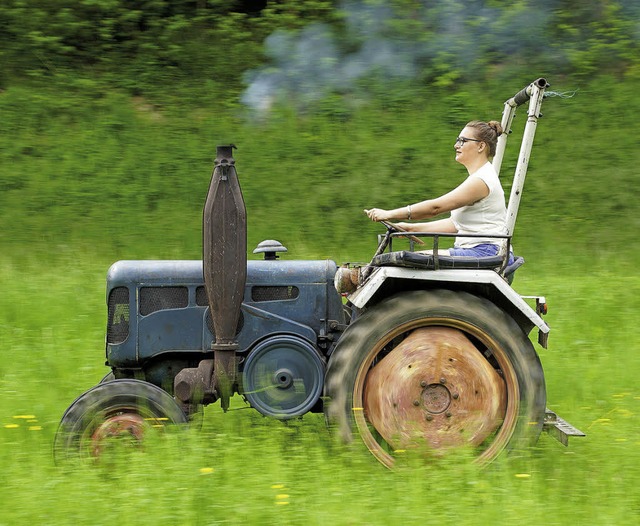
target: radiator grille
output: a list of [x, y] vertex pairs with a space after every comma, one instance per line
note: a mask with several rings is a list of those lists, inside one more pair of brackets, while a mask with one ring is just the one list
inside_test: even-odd
[[129, 334], [129, 321], [130, 317], [129, 300], [129, 291], [127, 287], [116, 287], [110, 293], [108, 303], [108, 314], [107, 337], [107, 342], [113, 344], [121, 343], [126, 340]]
[[206, 292], [206, 290], [204, 286], [200, 286], [196, 288], [196, 304], [199, 306], [208, 306], [208, 298]]
[[188, 288], [184, 287], [144, 287], [140, 289], [140, 302], [139, 309], [141, 315], [147, 315], [157, 311], [168, 309], [186, 308], [188, 305]]
[[252, 301], [258, 302], [267, 301], [273, 301], [292, 300], [297, 298], [299, 294], [299, 289], [295, 286], [254, 286], [251, 291], [252, 297]]

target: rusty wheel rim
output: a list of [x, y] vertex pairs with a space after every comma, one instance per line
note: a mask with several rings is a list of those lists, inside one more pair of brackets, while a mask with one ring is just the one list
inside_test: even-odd
[[86, 445], [82, 448], [88, 452], [89, 456], [98, 459], [103, 455], [109, 444], [126, 441], [139, 448], [151, 429], [164, 427], [168, 418], [151, 415], [144, 415], [133, 409], [124, 409], [110, 415], [103, 415], [93, 420], [95, 425], [89, 426], [81, 441]]
[[[54, 447], [54, 458], [57, 464], [86, 460], [94, 460], [105, 451], [107, 445], [118, 442], [118, 437], [123, 438], [122, 443], [127, 442], [134, 447], [144, 444], [156, 430], [163, 431], [168, 427], [177, 429], [188, 422], [186, 415], [169, 393], [151, 383], [132, 379], [116, 379], [98, 384], [81, 395], [71, 404], [63, 416], [55, 436]], [[123, 451], [127, 448], [120, 447]]]
[[[393, 440], [387, 441], [369, 419], [366, 410], [366, 395], [368, 379], [374, 364], [384, 356], [391, 355], [398, 344], [386, 353], [385, 348], [402, 335], [407, 335], [420, 328], [440, 328], [456, 329], [478, 341], [490, 351], [497, 364], [502, 377], [505, 403], [500, 416], [501, 423], [478, 444], [473, 445], [482, 448], [480, 454], [473, 460], [481, 465], [490, 462], [506, 447], [516, 427], [520, 406], [520, 395], [518, 383], [514, 368], [504, 351], [497, 342], [481, 329], [472, 324], [459, 320], [435, 317], [426, 319], [419, 319], [397, 326], [383, 337], [371, 348], [366, 357], [361, 363], [356, 375], [353, 393], [353, 416], [359, 432], [366, 446], [381, 463], [388, 467], [393, 467], [396, 458], [390, 451], [394, 451]], [[418, 400], [418, 404], [429, 409], [431, 413], [439, 417], [446, 412], [453, 393], [437, 387], [435, 382], [428, 382], [421, 386], [425, 394], [423, 400]], [[475, 349], [479, 356], [480, 351]]]

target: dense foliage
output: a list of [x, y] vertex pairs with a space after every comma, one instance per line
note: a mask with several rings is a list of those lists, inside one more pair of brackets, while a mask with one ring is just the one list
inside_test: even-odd
[[27, 75], [41, 78], [62, 77], [72, 83], [90, 84], [99, 79], [111, 85], [125, 88], [134, 93], [152, 89], [158, 83], [201, 84], [201, 91], [213, 89], [217, 91], [239, 86], [238, 70], [260, 64], [262, 41], [277, 27], [293, 29], [314, 20], [331, 18], [331, 2], [325, 0], [276, 2], [254, 12], [251, 7], [255, 3], [221, 0], [83, 0], [72, 2], [66, 0], [7, 0], [0, 5], [0, 54], [4, 79]]
[[636, 77], [640, 76], [640, 4], [634, 0], [465, 0], [304, 0], [236, 1], [220, 0], [5, 0], [0, 6], [0, 83], [7, 84], [17, 77], [62, 78], [71, 85], [92, 85], [98, 80], [139, 94], [178, 89], [194, 98], [210, 93], [238, 96], [243, 89], [242, 74], [268, 64], [267, 82], [290, 95], [295, 89], [349, 91], [353, 81], [388, 78], [444, 86], [458, 85], [471, 79], [505, 78], [517, 70], [536, 70], [555, 78], [561, 75], [584, 77], [604, 72]]

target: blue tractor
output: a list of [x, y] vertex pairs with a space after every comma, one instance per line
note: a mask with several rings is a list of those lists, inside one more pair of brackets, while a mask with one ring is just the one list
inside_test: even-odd
[[[219, 401], [225, 411], [236, 393], [260, 413], [278, 419], [297, 418], [308, 412], [322, 412], [346, 441], [358, 433], [376, 458], [390, 468], [394, 463], [394, 451], [415, 447], [428, 450], [472, 446], [479, 462], [488, 462], [504, 451], [533, 444], [544, 429], [566, 445], [569, 435], [583, 435], [547, 408], [544, 372], [529, 334], [537, 328], [539, 344], [546, 347], [550, 329], [541, 316], [547, 312], [544, 297], [522, 298], [510, 285], [521, 258], [508, 267], [506, 255], [490, 258], [464, 258], [427, 255], [413, 249], [427, 237], [436, 248], [443, 235], [426, 233], [408, 236], [389, 223], [369, 264], [337, 266], [332, 260], [311, 261], [281, 260], [278, 254], [288, 250], [275, 240], [262, 241], [253, 252], [263, 259], [247, 260], [246, 214], [231, 145], [219, 148], [203, 213], [203, 261], [118, 261], [110, 268], [107, 278], [107, 304], [106, 365], [112, 370], [103, 381], [77, 398], [63, 415], [54, 445], [56, 460], [98, 455], [115, 436], [141, 440], [150, 427], [189, 423], [207, 405]], [[507, 255], [546, 82], [540, 78], [505, 102], [502, 127], [508, 131], [517, 107], [529, 101], [529, 113], [509, 205], [510, 231], [503, 239]], [[506, 144], [506, 136], [499, 145], [494, 164], [498, 172]], [[393, 242], [410, 244], [405, 250], [393, 250]]]

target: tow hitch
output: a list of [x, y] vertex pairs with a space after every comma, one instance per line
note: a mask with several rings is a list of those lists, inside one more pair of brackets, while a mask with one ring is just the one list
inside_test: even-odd
[[583, 432], [573, 426], [560, 417], [554, 412], [547, 408], [545, 412], [545, 419], [543, 425], [543, 431], [546, 432], [565, 446], [568, 446], [568, 441], [570, 436], [581, 437], [587, 436]]

